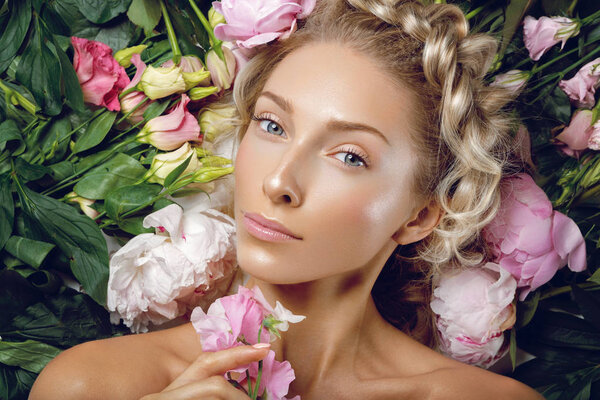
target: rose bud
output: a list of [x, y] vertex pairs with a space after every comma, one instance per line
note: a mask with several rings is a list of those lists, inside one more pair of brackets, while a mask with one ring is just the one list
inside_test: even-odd
[[568, 127], [564, 128], [562, 132], [554, 138], [555, 143], [557, 140], [560, 148], [564, 153], [575, 158], [579, 158], [582, 152], [587, 149], [594, 129], [592, 125], [593, 112], [590, 110], [576, 110], [572, 117]]
[[[127, 118], [130, 123], [135, 124], [142, 121], [144, 112], [153, 101], [146, 101], [146, 103], [140, 106], [137, 106], [147, 98], [143, 92], [139, 91], [134, 91], [127, 94], [120, 100], [121, 108], [121, 113], [126, 114], [132, 112]], [[141, 59], [140, 55], [136, 53], [131, 56], [131, 61], [136, 67], [136, 72], [132, 80], [128, 86], [124, 88], [124, 92], [136, 86], [139, 82], [146, 68], [145, 64]]]
[[197, 119], [187, 110], [187, 105], [190, 100], [187, 95], [182, 94], [180, 102], [171, 110], [169, 114], [156, 117], [147, 122], [137, 136], [139, 142], [151, 144], [161, 150], [173, 150], [178, 148], [184, 143], [188, 141], [194, 141], [201, 142], [200, 129]]
[[[210, 72], [204, 69], [204, 66], [199, 58], [195, 56], [183, 56], [180, 61], [179, 68], [181, 69], [183, 78], [186, 84], [186, 91], [198, 85], [205, 86], [210, 85]], [[175, 63], [171, 60], [170, 60], [160, 65], [165, 68], [172, 67]]]
[[212, 142], [220, 135], [233, 129], [237, 120], [235, 117], [237, 113], [236, 107], [231, 106], [216, 108], [209, 108], [199, 114], [199, 121], [201, 130], [204, 134], [205, 140]]
[[194, 174], [194, 182], [208, 182], [229, 174], [234, 171], [234, 167], [205, 167], [203, 166], [197, 170]]
[[600, 58], [598, 58], [586, 64], [576, 73], [574, 77], [568, 80], [562, 80], [559, 82], [559, 86], [569, 97], [573, 101], [577, 107], [583, 107], [590, 108], [594, 106], [595, 102], [595, 90], [598, 86], [600, 82]]
[[559, 42], [562, 42], [561, 51], [567, 39], [577, 35], [581, 26], [580, 22], [564, 17], [553, 17], [551, 18], [543, 16], [538, 20], [530, 16], [526, 16], [523, 23], [524, 39], [525, 45], [529, 52], [530, 57], [535, 61], [539, 60], [546, 51]]
[[195, 101], [200, 100], [218, 92], [219, 88], [215, 86], [199, 86], [193, 88], [189, 90], [188, 94], [191, 100]]
[[176, 168], [187, 160], [191, 155], [191, 159], [186, 169], [182, 172], [181, 176], [195, 171], [200, 167], [200, 163], [194, 150], [187, 141], [178, 149], [171, 152], [158, 154], [153, 158], [151, 166], [146, 176], [148, 177], [147, 181], [151, 183], [158, 183], [163, 185], [166, 177]]
[[119, 50], [115, 53], [114, 57], [120, 65], [126, 68], [132, 65], [131, 57], [135, 54], [140, 55], [147, 47], [147, 45], [139, 45], [137, 46], [130, 47]]
[[526, 71], [516, 70], [511, 70], [505, 73], [496, 75], [494, 80], [489, 86], [496, 86], [503, 87], [507, 89], [512, 92], [516, 92], [520, 90], [522, 86], [526, 83], [530, 76], [530, 72]]
[[224, 89], [229, 89], [235, 77], [236, 65], [236, 58], [230, 49], [224, 46], [221, 47], [221, 48], [225, 57], [225, 62], [222, 61], [214, 50], [210, 50], [207, 55], [206, 60], [207, 67], [210, 72], [213, 84], [221, 90]]
[[147, 67], [142, 75], [138, 86], [149, 98], [153, 100], [165, 97], [175, 93], [183, 93], [186, 89], [186, 83], [183, 77], [180, 67], [174, 65], [168, 68], [157, 68], [150, 66]]
[[71, 192], [64, 197], [69, 202], [74, 203], [78, 203], [82, 212], [90, 218], [94, 219], [100, 214], [96, 210], [89, 206], [95, 203], [95, 200], [85, 198], [78, 195], [74, 192]]

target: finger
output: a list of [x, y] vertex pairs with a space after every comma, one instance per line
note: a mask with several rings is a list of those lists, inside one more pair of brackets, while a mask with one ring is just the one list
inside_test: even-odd
[[154, 400], [168, 399], [169, 400], [189, 400], [193, 399], [212, 400], [248, 400], [249, 398], [246, 394], [229, 383], [226, 379], [221, 376], [214, 376], [209, 378], [192, 382], [172, 390], [161, 392]]
[[252, 362], [261, 360], [267, 355], [271, 345], [267, 343], [260, 343], [252, 346], [241, 346], [215, 352], [205, 352], [200, 355], [189, 368], [193, 371], [196, 377], [202, 378], [217, 375], [221, 375], [230, 370], [242, 365], [248, 364]]

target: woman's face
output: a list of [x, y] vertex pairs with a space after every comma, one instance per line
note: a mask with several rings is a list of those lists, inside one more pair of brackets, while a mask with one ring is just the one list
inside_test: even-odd
[[[392, 236], [405, 223], [414, 217], [415, 199], [410, 190], [415, 154], [409, 140], [408, 130], [412, 123], [411, 94], [393, 83], [376, 64], [366, 57], [338, 44], [323, 43], [309, 45], [292, 52], [275, 68], [256, 103], [255, 116], [242, 139], [235, 162], [235, 217], [237, 226], [238, 262], [245, 271], [263, 281], [281, 284], [302, 283], [367, 267], [381, 268], [381, 254], [390, 255], [397, 244]], [[297, 238], [272, 233], [254, 221], [257, 215], [282, 224]]]

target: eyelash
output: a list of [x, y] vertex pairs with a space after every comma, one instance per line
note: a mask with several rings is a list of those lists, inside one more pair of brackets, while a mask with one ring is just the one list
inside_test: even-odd
[[[341, 149], [340, 153], [341, 152], [348, 153], [358, 158], [363, 164], [362, 166], [353, 166], [346, 163], [342, 161], [343, 166], [350, 169], [363, 167], [367, 169], [370, 165], [370, 161], [367, 154], [348, 147]], [[263, 114], [259, 116], [253, 114], [250, 119], [258, 122], [267, 121], [273, 122], [277, 124], [281, 127], [281, 125], [277, 122], [275, 117], [269, 114]], [[267, 134], [272, 135], [265, 131], [260, 129]]]

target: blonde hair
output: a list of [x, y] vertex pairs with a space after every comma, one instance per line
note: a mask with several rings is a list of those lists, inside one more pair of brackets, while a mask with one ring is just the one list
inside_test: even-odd
[[438, 225], [425, 239], [408, 246], [399, 246], [386, 264], [373, 289], [372, 295], [382, 315], [390, 322], [423, 343], [433, 347], [435, 343], [433, 315], [429, 307], [432, 277], [445, 265], [473, 266], [481, 263], [486, 254], [478, 233], [493, 218], [499, 206], [499, 182], [509, 162], [512, 120], [503, 109], [514, 97], [505, 89], [485, 85], [483, 79], [493, 60], [497, 47], [496, 39], [484, 34], [468, 35], [468, 23], [458, 6], [445, 4], [425, 5], [415, 2], [391, 0], [318, 0], [315, 9], [307, 19], [299, 22], [299, 29], [286, 40], [263, 46], [236, 78], [233, 95], [240, 117], [238, 140], [246, 131], [258, 97], [274, 68], [294, 49], [316, 42], [337, 42], [374, 59], [399, 85], [410, 90], [417, 104], [411, 138], [419, 154], [412, 191], [423, 200], [435, 200], [445, 212]]

